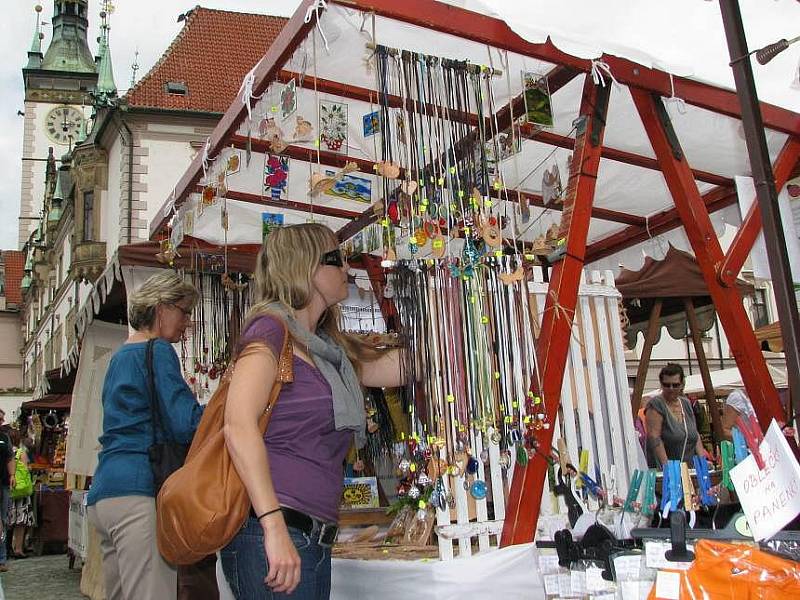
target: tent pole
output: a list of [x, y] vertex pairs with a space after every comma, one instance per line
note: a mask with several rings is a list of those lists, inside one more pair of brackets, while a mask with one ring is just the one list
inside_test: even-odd
[[[565, 254], [554, 266], [551, 275], [537, 348], [542, 390], [532, 380], [530, 389], [544, 398], [548, 423], [555, 424], [568, 355], [590, 221], [611, 87], [594, 85], [590, 74], [585, 77], [579, 116], [580, 122], [576, 135], [559, 235], [565, 239]], [[546, 459], [552, 444], [554, 430], [554, 426], [538, 431], [536, 436], [540, 449], [524, 468], [517, 463], [507, 503], [506, 516], [500, 542], [501, 546], [529, 542], [533, 540], [539, 515], [548, 463]]]
[[632, 88], [631, 94], [662, 170], [684, 228], [730, 344], [736, 362], [761, 425], [767, 426], [774, 417], [779, 419], [781, 412], [777, 390], [771, 378], [738, 289], [724, 287], [718, 282], [716, 267], [724, 258], [719, 241], [682, 149], [660, 97]]
[[645, 386], [653, 349], [660, 329], [660, 316], [663, 303], [663, 298], [657, 298], [654, 303], [650, 315], [647, 330], [641, 357], [640, 357], [631, 403], [632, 414], [635, 418], [639, 410]]
[[[769, 165], [769, 157], [760, 107], [754, 81], [750, 59], [735, 60], [748, 54], [748, 50], [738, 0], [720, 0], [720, 7], [730, 55], [736, 88], [741, 106], [742, 120], [763, 226], [764, 238], [780, 321], [787, 367], [790, 393], [796, 413], [800, 408], [800, 315], [797, 304], [774, 180]], [[761, 420], [762, 427], [767, 428], [769, 421]], [[752, 402], [758, 414], [756, 402]]]
[[712, 441], [714, 446], [723, 439], [722, 434], [721, 415], [709, 369], [707, 358], [702, 343], [699, 325], [693, 301], [691, 297], [684, 297], [683, 301], [692, 339], [696, 354], [711, 419], [712, 429]]

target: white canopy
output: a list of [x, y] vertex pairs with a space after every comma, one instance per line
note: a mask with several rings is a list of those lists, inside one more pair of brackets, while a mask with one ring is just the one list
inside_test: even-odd
[[[532, 241], [561, 219], [559, 209], [532, 206], [530, 221], [522, 224], [513, 194], [522, 193], [541, 198], [543, 171], [558, 166], [566, 187], [567, 163], [575, 135], [573, 124], [579, 112], [585, 78], [593, 65], [582, 58], [600, 51], [593, 41], [580, 50], [554, 29], [552, 37], [576, 56], [563, 54], [531, 33], [530, 14], [508, 3], [492, 2], [490, 8], [473, 1], [458, 3], [482, 13], [474, 15], [444, 3], [430, 2], [430, 9], [453, 21], [435, 26], [400, 3], [360, 0], [346, 3], [328, 2], [316, 28], [298, 26], [310, 2], [306, 1], [253, 73], [250, 88], [246, 84], [209, 140], [204, 169], [198, 156], [150, 227], [154, 237], [170, 218], [178, 234], [191, 219], [192, 230], [183, 232], [213, 244], [256, 244], [261, 242], [261, 212], [283, 213], [285, 223], [306, 221], [311, 213], [337, 231], [361, 215], [363, 219], [383, 199], [384, 181], [371, 167], [381, 159], [380, 136], [364, 136], [363, 117], [379, 107], [375, 68], [369, 43], [502, 69], [502, 75], [492, 79], [492, 104], [484, 97], [483, 114], [493, 118], [523, 91], [521, 72], [562, 73], [552, 91], [553, 126], [544, 131], [536, 130], [526, 135], [520, 151], [499, 163], [505, 189], [492, 210], [497, 214], [510, 215], [503, 237]], [[734, 94], [646, 68], [660, 61], [614, 47], [621, 55], [634, 55], [646, 65], [640, 66], [608, 56], [604, 79], [612, 88], [588, 242], [588, 262], [609, 254], [592, 253], [599, 243], [617, 236], [614, 252], [652, 237], [651, 224], [675, 207], [627, 86], [635, 83], [662, 94], [680, 144], [694, 170], [698, 189], [714, 206], [713, 222], [718, 234], [740, 222], [733, 177], [751, 173]], [[267, 147], [259, 137], [259, 122], [273, 117], [288, 144], [288, 183], [285, 195], [274, 199], [263, 184]], [[313, 172], [334, 172], [350, 159], [359, 163], [356, 174], [368, 189], [361, 201], [324, 194], [311, 198], [308, 181]], [[347, 140], [339, 152], [318, 152], [312, 140], [318, 135], [319, 105], [326, 100], [347, 104]], [[200, 185], [218, 180], [232, 151], [242, 156], [240, 169], [226, 178], [229, 231], [222, 231], [219, 203], [199, 213]], [[787, 141], [787, 132], [800, 128], [800, 116], [772, 106], [765, 115], [767, 144], [773, 161]], [[480, 41], [481, 30], [460, 31], [473, 21], [496, 30], [508, 25], [484, 16], [494, 10], [517, 32], [532, 36], [539, 47], [525, 42], [495, 35], [496, 46]], [[279, 106], [286, 81], [297, 81], [297, 110], [284, 118]], [[295, 121], [300, 117], [312, 124], [314, 135], [304, 139], [294, 138]], [[667, 233], [669, 242], [682, 249], [691, 249], [679, 228]], [[637, 268], [644, 252], [626, 253], [626, 267]], [[249, 112], [243, 99], [249, 88], [257, 99]], [[247, 137], [253, 140], [250, 161], [244, 159]], [[647, 252], [667, 247], [667, 243], [657, 240]], [[457, 254], [461, 249], [456, 243], [447, 251]], [[422, 247], [418, 256], [425, 257], [430, 248]], [[622, 83], [612, 85], [611, 74]], [[313, 5], [308, 16], [314, 22]]]

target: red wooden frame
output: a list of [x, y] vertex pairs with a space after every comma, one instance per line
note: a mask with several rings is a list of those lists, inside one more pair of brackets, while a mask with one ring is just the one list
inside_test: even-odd
[[[721, 283], [727, 287], [732, 287], [761, 230], [762, 222], [758, 202], [754, 199], [747, 215], [737, 233], [722, 263], [718, 268], [718, 276]], [[786, 142], [775, 162], [773, 169], [776, 190], [782, 189], [790, 177], [800, 158], [800, 140], [790, 137]]]
[[[582, 145], [577, 141], [571, 166], [568, 195], [565, 204], [569, 202], [570, 191], [574, 190], [574, 204], [570, 213], [565, 212], [562, 217], [562, 231], [566, 228], [566, 253], [553, 269], [548, 288], [541, 331], [537, 344], [541, 390], [532, 382], [532, 390], [545, 400], [548, 423], [555, 423], [560, 400], [581, 276], [584, 265], [584, 257], [599, 164], [609, 95], [600, 93], [600, 88], [593, 83], [591, 76], [586, 75], [579, 115], [586, 118], [586, 128]], [[544, 455], [549, 454], [555, 427], [539, 431], [538, 442], [542, 452], [537, 452], [526, 467], [516, 466], [506, 509], [506, 515], [501, 540], [501, 546], [529, 542], [534, 538], [548, 465]], [[595, 110], [600, 112], [595, 119]]]
[[659, 162], [689, 240], [729, 342], [736, 363], [759, 421], [766, 427], [773, 418], [780, 418], [781, 412], [777, 390], [773, 383], [743, 304], [739, 291], [736, 287], [723, 287], [717, 279], [717, 267], [723, 260], [724, 256], [704, 202], [698, 190], [685, 156], [671, 127], [671, 123], [660, 99], [642, 90], [630, 89], [633, 99]]

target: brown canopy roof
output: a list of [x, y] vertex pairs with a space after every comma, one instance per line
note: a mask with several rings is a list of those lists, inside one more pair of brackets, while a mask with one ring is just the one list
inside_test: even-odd
[[[666, 256], [661, 261], [647, 256], [642, 268], [637, 271], [623, 270], [616, 279], [616, 286], [624, 298], [666, 298], [705, 297], [710, 295], [699, 267], [693, 255], [670, 246]], [[753, 293], [753, 286], [739, 278], [737, 286], [743, 295]]]

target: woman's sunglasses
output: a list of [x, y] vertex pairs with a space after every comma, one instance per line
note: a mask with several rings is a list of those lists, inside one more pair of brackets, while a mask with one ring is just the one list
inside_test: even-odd
[[321, 265], [328, 266], [343, 267], [344, 263], [344, 258], [342, 254], [341, 249], [338, 248], [325, 253], [321, 256], [320, 263]]

